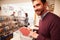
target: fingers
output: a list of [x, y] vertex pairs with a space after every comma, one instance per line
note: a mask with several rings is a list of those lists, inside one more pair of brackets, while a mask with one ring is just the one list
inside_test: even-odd
[[37, 38], [38, 35], [35, 30], [34, 32], [32, 31], [31, 30], [29, 36], [33, 38]]

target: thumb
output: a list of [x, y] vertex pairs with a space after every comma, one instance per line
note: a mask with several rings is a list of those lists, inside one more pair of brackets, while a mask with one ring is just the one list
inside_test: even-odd
[[38, 31], [33, 31], [36, 33]]

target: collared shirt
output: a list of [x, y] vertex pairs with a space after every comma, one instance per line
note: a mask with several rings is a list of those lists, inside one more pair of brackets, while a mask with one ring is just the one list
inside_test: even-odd
[[35, 25], [38, 26], [39, 26], [39, 20], [42, 20], [46, 15], [49, 11], [47, 11], [47, 12], [40, 16], [37, 16]]
[[44, 18], [49, 11], [48, 11], [42, 15], [41, 16], [41, 20]]

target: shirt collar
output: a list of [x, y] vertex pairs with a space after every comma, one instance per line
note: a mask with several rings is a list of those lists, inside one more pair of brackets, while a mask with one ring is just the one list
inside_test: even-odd
[[47, 12], [42, 15], [41, 14], [41, 19], [43, 19], [49, 11], [47, 11]]

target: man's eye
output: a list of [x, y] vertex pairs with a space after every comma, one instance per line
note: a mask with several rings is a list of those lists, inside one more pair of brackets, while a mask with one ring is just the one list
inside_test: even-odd
[[33, 6], [34, 8], [36, 7], [34, 6]]
[[37, 6], [41, 5], [39, 4], [35, 5]]

